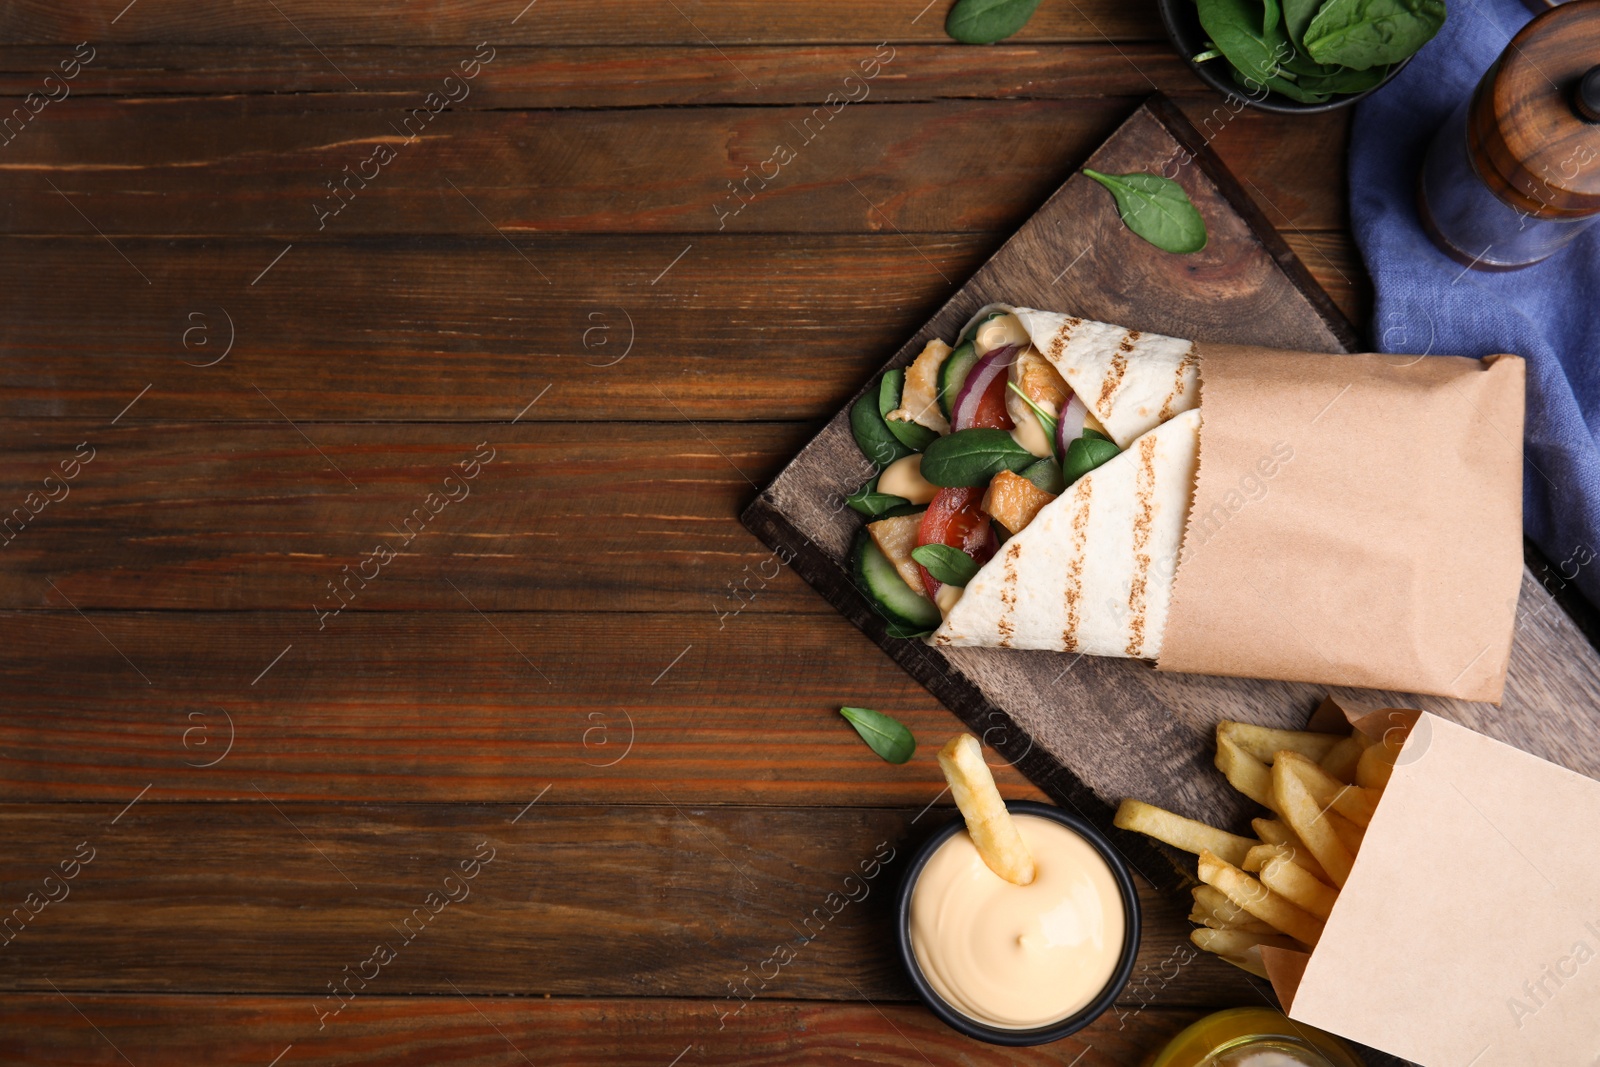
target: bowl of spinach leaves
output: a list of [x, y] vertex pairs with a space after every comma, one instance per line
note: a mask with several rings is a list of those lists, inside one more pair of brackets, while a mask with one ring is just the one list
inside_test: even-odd
[[1261, 110], [1290, 113], [1326, 111], [1352, 103], [1389, 81], [1438, 31], [1446, 18], [1445, 0], [1159, 0], [1161, 15], [1170, 38], [1201, 79], [1214, 88]]

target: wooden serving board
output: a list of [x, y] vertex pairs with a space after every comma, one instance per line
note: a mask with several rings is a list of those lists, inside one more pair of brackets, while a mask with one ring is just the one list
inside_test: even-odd
[[[1119, 797], [1139, 797], [1207, 821], [1237, 828], [1254, 812], [1212, 766], [1214, 724], [1223, 717], [1288, 727], [1300, 727], [1326, 691], [1311, 685], [1160, 673], [1144, 662], [1035, 651], [931, 647], [920, 641], [887, 638], [883, 623], [852, 583], [845, 558], [862, 518], [840, 502], [872, 474], [851, 436], [847, 405], [747, 509], [742, 520], [763, 542], [792, 557], [791, 566], [966, 723], [1053, 798], [1107, 828]], [[1062, 311], [1177, 337], [1328, 352], [1357, 350], [1358, 336], [1179, 110], [1158, 95], [1137, 110], [1085, 164], [1104, 173], [1146, 171], [1176, 177], [1206, 219], [1211, 239], [1199, 254], [1163, 254], [1124, 229], [1107, 190], [1076, 173], [884, 366], [907, 365], [931, 337], [950, 339], [977, 308], [995, 301]], [[1600, 657], [1554, 594], [1567, 598], [1559, 572], [1532, 556], [1523, 585], [1510, 673], [1502, 707], [1363, 690], [1334, 690], [1335, 695], [1359, 706], [1423, 707], [1585, 774], [1600, 777]], [[1181, 857], [1153, 848], [1140, 837], [1112, 831], [1142, 874], [1159, 885], [1179, 889], [1191, 876]], [[1580, 545], [1575, 560], [1564, 561], [1567, 578], [1587, 559]]]

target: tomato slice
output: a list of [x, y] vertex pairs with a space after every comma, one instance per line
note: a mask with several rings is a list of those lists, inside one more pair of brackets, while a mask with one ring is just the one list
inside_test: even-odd
[[[917, 547], [929, 544], [943, 544], [963, 550], [981, 565], [993, 556], [998, 546], [989, 517], [980, 507], [984, 492], [983, 487], [951, 487], [940, 489], [929, 504], [918, 530]], [[941, 585], [919, 564], [921, 578], [930, 598], [935, 598]]]
[[996, 376], [982, 394], [972, 420], [970, 428], [991, 428], [1005, 430], [1013, 430], [1015, 423], [1006, 407], [1007, 383], [1010, 377], [1006, 372]]

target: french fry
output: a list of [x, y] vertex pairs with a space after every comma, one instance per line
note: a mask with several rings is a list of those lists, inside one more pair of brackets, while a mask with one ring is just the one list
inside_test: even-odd
[[1314, 947], [1322, 933], [1323, 923], [1320, 919], [1267, 888], [1255, 878], [1209, 853], [1202, 853], [1198, 865], [1199, 875], [1202, 881], [1222, 891], [1232, 902], [1281, 932], [1309, 947]]
[[1029, 885], [1035, 878], [1034, 862], [995, 785], [991, 772], [983, 759], [978, 740], [969, 734], [959, 734], [951, 739], [938, 753], [937, 758], [958, 808], [965, 819], [968, 831], [986, 865], [999, 876], [1017, 885]]
[[1357, 825], [1335, 811], [1329, 810], [1326, 816], [1334, 831], [1353, 857], [1358, 853], [1364, 836], [1365, 828]]
[[1278, 752], [1288, 750], [1303, 754], [1314, 761], [1319, 761], [1343, 739], [1339, 735], [1304, 731], [1294, 731], [1270, 728], [1247, 723], [1224, 720], [1217, 725], [1218, 737], [1225, 735], [1231, 738], [1238, 747], [1265, 763], [1273, 762]]
[[1250, 949], [1258, 949], [1262, 944], [1293, 950], [1303, 949], [1302, 945], [1287, 937], [1279, 935], [1262, 935], [1230, 931], [1206, 929], [1191, 930], [1191, 940], [1198, 948], [1226, 957], [1243, 957]]
[[1194, 906], [1189, 916], [1190, 921], [1213, 929], [1234, 930], [1250, 933], [1271, 934], [1276, 932], [1271, 926], [1250, 915], [1228, 900], [1226, 896], [1212, 886], [1202, 884], [1193, 889]]
[[1283, 761], [1272, 769], [1273, 790], [1279, 805], [1278, 812], [1329, 876], [1334, 886], [1342, 887], [1348, 879], [1353, 861], [1353, 852], [1335, 829], [1333, 820], [1343, 818], [1334, 813], [1326, 813], [1311, 795], [1290, 761]]
[[1383, 740], [1368, 747], [1362, 754], [1357, 765], [1355, 778], [1356, 784], [1369, 789], [1381, 790], [1387, 785], [1403, 740], [1396, 738], [1396, 743], [1391, 744], [1390, 737], [1387, 733]]
[[1317, 802], [1325, 808], [1331, 808], [1363, 828], [1371, 822], [1379, 792], [1352, 785], [1345, 785], [1314, 762], [1300, 754], [1286, 751], [1279, 758], [1292, 763], [1295, 771]]
[[1322, 883], [1293, 862], [1284, 846], [1261, 846], [1280, 850], [1284, 854], [1275, 855], [1264, 862], [1260, 869], [1259, 879], [1263, 885], [1292, 903], [1320, 919], [1327, 920], [1338, 895], [1337, 890]]
[[1259, 844], [1256, 840], [1235, 835], [1138, 800], [1122, 799], [1113, 821], [1118, 828], [1139, 832], [1178, 849], [1195, 854], [1208, 850], [1230, 863], [1239, 864], [1252, 846]]
[[1341, 739], [1324, 757], [1318, 761], [1323, 770], [1345, 784], [1354, 784], [1357, 765], [1364, 748], [1357, 735]]
[[1223, 773], [1234, 788], [1256, 802], [1266, 807], [1273, 808], [1272, 781], [1270, 770], [1266, 764], [1240, 747], [1230, 735], [1219, 732], [1217, 739], [1217, 753], [1214, 765]]
[[1293, 861], [1315, 877], [1326, 884], [1333, 885], [1332, 879], [1306, 846], [1288, 825], [1280, 820], [1258, 819], [1252, 820], [1252, 825], [1263, 842], [1287, 847], [1291, 850]]

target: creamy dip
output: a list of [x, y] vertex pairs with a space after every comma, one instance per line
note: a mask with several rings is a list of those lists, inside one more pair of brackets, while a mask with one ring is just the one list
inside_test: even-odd
[[921, 870], [912, 893], [910, 923], [912, 948], [920, 969], [938, 996], [964, 1016], [999, 1029], [1029, 1029], [1064, 1020], [1090, 1003], [1104, 989], [1119, 963], [1126, 933], [1120, 888], [1108, 864], [1090, 843], [1064, 824], [1043, 817], [1020, 814], [1013, 818], [1036, 864], [1036, 879], [1026, 887], [1007, 882], [987, 867], [965, 829], [954, 834], [939, 847]]

